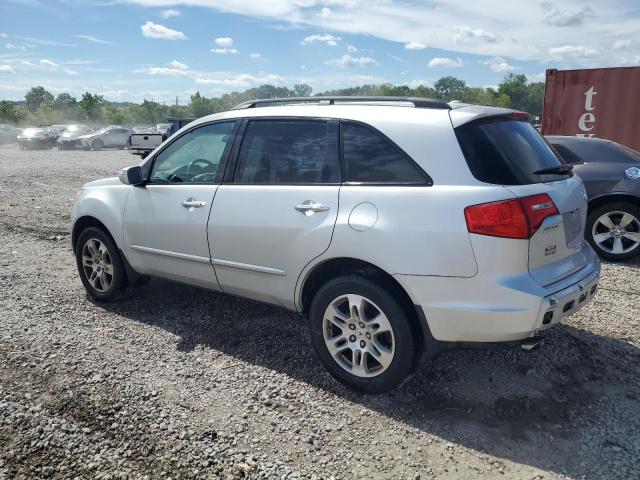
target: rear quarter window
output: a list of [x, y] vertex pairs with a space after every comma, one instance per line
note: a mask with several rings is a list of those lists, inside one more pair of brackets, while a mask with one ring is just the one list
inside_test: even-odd
[[565, 162], [560, 160], [540, 134], [526, 121], [513, 120], [509, 118], [491, 118], [468, 123], [454, 129], [470, 171], [476, 179], [486, 183], [502, 185], [522, 185], [548, 182], [566, 179], [568, 175], [554, 174], [534, 175], [535, 171], [560, 165]]

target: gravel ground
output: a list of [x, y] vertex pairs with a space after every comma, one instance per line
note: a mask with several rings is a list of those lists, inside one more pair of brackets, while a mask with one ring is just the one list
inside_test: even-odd
[[640, 478], [640, 264], [604, 265], [600, 290], [595, 300], [564, 324], [547, 332], [544, 347], [528, 354], [515, 349], [454, 351], [427, 363], [402, 388], [383, 396], [361, 396], [337, 384], [318, 364], [309, 344], [306, 329], [299, 317], [282, 309], [155, 279], [128, 298], [110, 306], [92, 303], [84, 292], [69, 248], [68, 215], [78, 190], [86, 180], [109, 176], [138, 159], [125, 151], [86, 152], [22, 151], [11, 145], [0, 150], [0, 479], [63, 478], [360, 478], [459, 479], [482, 476], [489, 478]]

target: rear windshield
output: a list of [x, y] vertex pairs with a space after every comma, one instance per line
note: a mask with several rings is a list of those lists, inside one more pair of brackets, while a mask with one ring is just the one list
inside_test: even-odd
[[640, 154], [629, 148], [614, 142], [598, 140], [592, 140], [576, 139], [571, 137], [562, 140], [552, 139], [553, 144], [557, 142], [574, 153], [588, 163], [593, 162], [632, 163], [640, 163]]
[[476, 179], [486, 183], [505, 185], [522, 185], [567, 179], [567, 175], [559, 174], [534, 174], [535, 171], [563, 164], [543, 138], [528, 122], [501, 118], [491, 118], [468, 123], [456, 128], [456, 134], [469, 168]]

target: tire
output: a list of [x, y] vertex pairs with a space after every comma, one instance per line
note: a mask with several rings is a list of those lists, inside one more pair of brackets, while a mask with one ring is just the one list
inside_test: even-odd
[[93, 140], [91, 144], [91, 148], [94, 150], [102, 150], [104, 147], [104, 142], [100, 140]]
[[[411, 319], [399, 301], [381, 286], [365, 277], [353, 275], [337, 278], [328, 282], [316, 294], [310, 307], [309, 324], [311, 340], [315, 350], [323, 365], [337, 380], [353, 389], [367, 393], [383, 393], [398, 387], [412, 372], [416, 358], [416, 347], [411, 327]], [[329, 307], [339, 314], [331, 315], [332, 321], [326, 320]], [[338, 348], [332, 353], [328, 347], [332, 344]], [[358, 315], [346, 313], [352, 312], [355, 305]]]
[[640, 254], [640, 207], [634, 204], [626, 202], [612, 202], [598, 207], [589, 213], [585, 233], [586, 238], [599, 256], [606, 260], [613, 261], [620, 261], [630, 259]]
[[128, 284], [126, 274], [120, 254], [116, 246], [108, 234], [96, 227], [90, 227], [81, 232], [75, 246], [76, 263], [81, 280], [89, 295], [99, 302], [109, 302], [114, 300], [124, 291]]

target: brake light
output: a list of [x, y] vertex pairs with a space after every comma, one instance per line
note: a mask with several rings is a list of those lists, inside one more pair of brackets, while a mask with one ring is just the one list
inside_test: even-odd
[[507, 238], [522, 239], [528, 239], [535, 233], [546, 218], [558, 214], [558, 210], [551, 198], [546, 193], [517, 199], [513, 199], [470, 206], [465, 209], [465, 216], [469, 233]]

